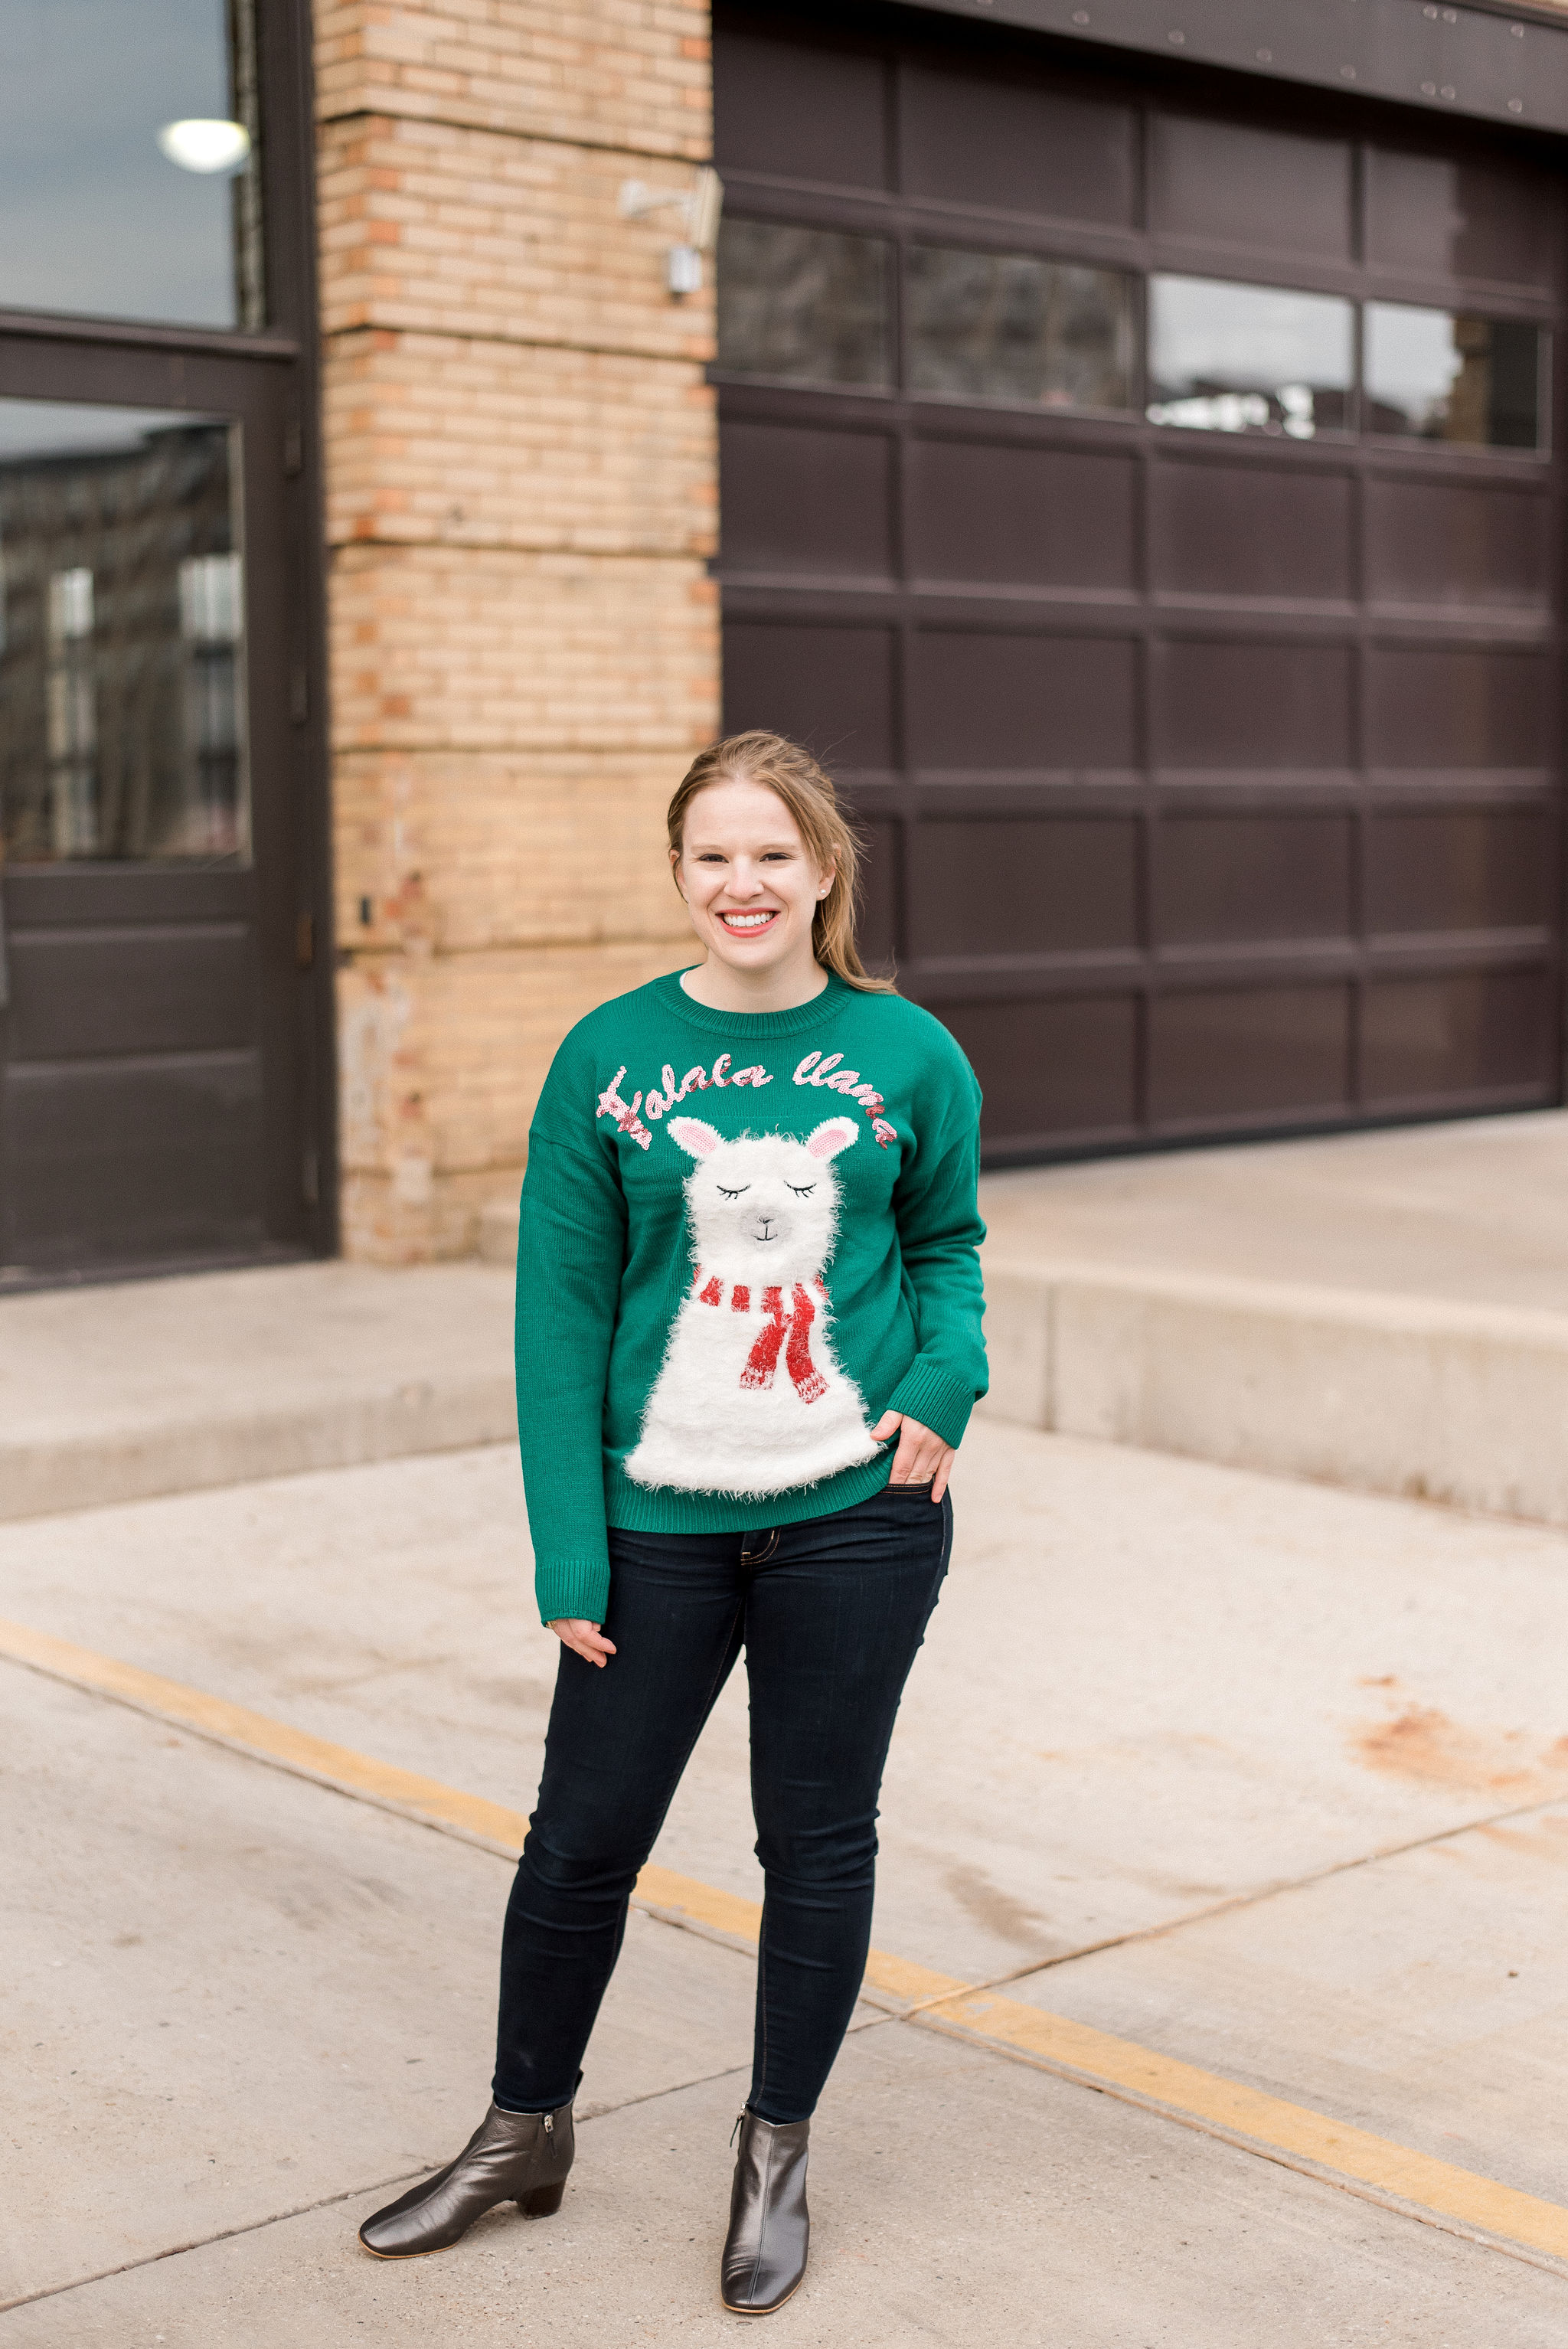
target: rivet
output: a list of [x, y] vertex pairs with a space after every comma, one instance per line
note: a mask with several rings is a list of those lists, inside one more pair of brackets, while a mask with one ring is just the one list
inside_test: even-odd
[[1076, 10], [1073, 14], [1072, 22], [1081, 26], [1087, 26], [1090, 21], [1089, 14], [1084, 10]]
[[1259, 48], [1256, 52], [1257, 61], [1266, 64], [1273, 63], [1273, 53], [1271, 49], [1265, 48]]
[[1453, 100], [1457, 94], [1454, 87], [1444, 85], [1440, 90], [1440, 96], [1447, 100]]
[[1438, 93], [1436, 82], [1425, 81], [1420, 84], [1421, 93], [1428, 97], [1435, 97]]
[[1521, 114], [1523, 109], [1523, 102], [1522, 98], [1514, 98], [1508, 100], [1508, 110], [1515, 114]]
[[1423, 10], [1424, 16], [1430, 21], [1437, 21], [1439, 17], [1439, 8], [1435, 5], [1426, 5]]
[[1341, 77], [1348, 80], [1354, 80], [1357, 77], [1356, 67], [1349, 65], [1343, 65], [1340, 69]]
[[1173, 45], [1184, 45], [1185, 34], [1180, 30], [1171, 30], [1168, 35], [1168, 40]]

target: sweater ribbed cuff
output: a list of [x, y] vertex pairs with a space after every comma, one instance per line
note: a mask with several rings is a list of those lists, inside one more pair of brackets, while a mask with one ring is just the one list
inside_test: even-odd
[[595, 1557], [536, 1558], [535, 1574], [537, 1597], [542, 1622], [547, 1625], [562, 1619], [583, 1619], [602, 1625], [607, 1611], [611, 1574], [606, 1557]]
[[889, 1399], [887, 1409], [909, 1415], [936, 1433], [945, 1444], [956, 1447], [962, 1441], [976, 1397], [972, 1387], [917, 1356]]

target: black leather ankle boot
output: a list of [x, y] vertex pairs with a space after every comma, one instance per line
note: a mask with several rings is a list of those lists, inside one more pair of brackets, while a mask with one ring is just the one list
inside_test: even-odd
[[498, 2203], [513, 2199], [527, 2218], [545, 2217], [558, 2211], [575, 2150], [572, 2104], [546, 2114], [511, 2114], [491, 2106], [484, 2122], [455, 2161], [368, 2219], [358, 2230], [365, 2248], [382, 2258], [407, 2258], [437, 2251], [456, 2243], [479, 2216]]
[[810, 2121], [773, 2125], [744, 2110], [732, 2191], [730, 2220], [722, 2261], [722, 2296], [725, 2306], [734, 2313], [768, 2313], [780, 2307], [800, 2284], [808, 2262], [809, 2228], [806, 2185]]

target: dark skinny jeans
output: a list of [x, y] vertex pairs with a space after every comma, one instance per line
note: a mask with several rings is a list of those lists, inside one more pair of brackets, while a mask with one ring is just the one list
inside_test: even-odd
[[612, 1590], [604, 1630], [618, 1651], [602, 1670], [562, 1650], [540, 1794], [509, 1903], [504, 1930], [494, 2096], [509, 2111], [552, 2110], [573, 2098], [583, 2053], [622, 1944], [630, 1895], [702, 1728], [743, 1646], [749, 1682], [752, 1801], [765, 1878], [750, 2110], [776, 2124], [810, 2116], [834, 2061], [859, 1992], [871, 1934], [879, 1786], [902, 1692], [938, 1596], [951, 1547], [951, 1500], [934, 1506], [927, 1486], [891, 1487], [844, 1511], [771, 1531], [690, 1537], [611, 1531]]

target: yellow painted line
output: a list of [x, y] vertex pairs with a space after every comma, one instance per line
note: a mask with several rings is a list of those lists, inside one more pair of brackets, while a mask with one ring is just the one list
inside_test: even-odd
[[978, 1991], [928, 2007], [920, 2021], [1023, 2053], [1098, 2085], [1124, 2089], [1181, 2117], [1197, 2120], [1467, 2225], [1562, 2259], [1568, 2259], [1568, 2209], [1300, 2106], [1021, 2002]]
[[[905, 2002], [922, 2024], [1040, 2063], [1094, 2085], [1132, 2095], [1186, 2123], [1221, 2130], [1270, 2156], [1300, 2161], [1435, 2215], [1557, 2259], [1568, 2260], [1568, 2209], [1428, 2157], [1322, 2115], [1056, 2014], [975, 1988], [900, 1958], [872, 1951], [864, 1975], [868, 1987]], [[283, 1724], [257, 1713], [24, 1626], [0, 1620], [0, 1656], [335, 1789], [517, 1857], [527, 1831], [526, 1816]], [[760, 1923], [759, 1905], [651, 1864], [637, 1878], [638, 1904], [755, 1944]]]
[[[25, 1626], [0, 1619], [0, 1655], [86, 1691], [112, 1698], [159, 1719], [383, 1807], [460, 1835], [514, 1860], [520, 1856], [528, 1826], [526, 1815], [301, 1731], [241, 1706]], [[663, 1913], [679, 1915], [755, 1944], [760, 1929], [760, 1905], [651, 1865], [639, 1875], [638, 1899]]]

